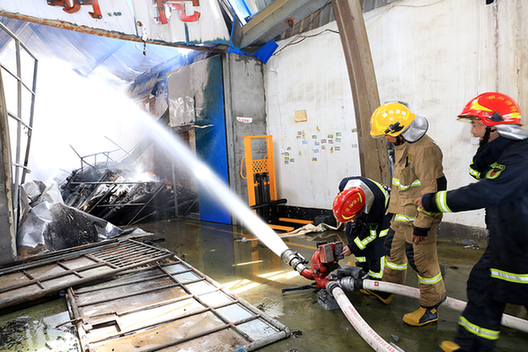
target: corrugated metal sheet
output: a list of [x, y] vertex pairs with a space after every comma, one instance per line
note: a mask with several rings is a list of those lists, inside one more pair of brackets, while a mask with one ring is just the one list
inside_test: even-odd
[[42, 20], [55, 21], [79, 27], [83, 27], [132, 36], [145, 40], [150, 40], [161, 43], [195, 45], [212, 45], [225, 44], [229, 42], [229, 33], [217, 0], [195, 0], [191, 1], [159, 0], [152, 1], [138, 0], [107, 0], [103, 1], [95, 0], [27, 0], [23, 1], [13, 0], [1, 0], [0, 5], [0, 15], [16, 14]]

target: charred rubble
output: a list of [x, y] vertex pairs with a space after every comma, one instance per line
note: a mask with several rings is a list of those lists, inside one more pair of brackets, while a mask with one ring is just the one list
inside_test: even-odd
[[198, 212], [198, 194], [178, 184], [176, 186], [176, 196], [174, 192], [173, 182], [158, 179], [155, 175], [150, 175], [151, 181], [139, 181], [134, 178], [134, 172], [125, 169], [93, 168], [82, 168], [73, 171], [60, 186], [60, 192], [65, 204], [119, 226], [126, 226], [144, 222], [158, 221], [174, 217], [176, 212], [174, 204], [178, 204], [178, 216], [187, 216]]

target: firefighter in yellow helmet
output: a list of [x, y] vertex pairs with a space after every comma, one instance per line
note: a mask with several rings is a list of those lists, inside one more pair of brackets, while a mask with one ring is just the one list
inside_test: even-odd
[[446, 189], [447, 182], [443, 172], [442, 161], [443, 155], [441, 149], [426, 133], [428, 129], [428, 122], [425, 118], [412, 113], [406, 105], [397, 102], [385, 104], [376, 109], [371, 118], [371, 135], [375, 138], [384, 138], [395, 146], [395, 154], [391, 196], [387, 212], [392, 214], [390, 235], [386, 236], [385, 246], [388, 250], [382, 280], [405, 285], [408, 264], [417, 272], [420, 292], [420, 309], [404, 315], [403, 321], [412, 326], [422, 326], [438, 320], [438, 306], [446, 299], [446, 291], [437, 256], [436, 241], [436, 226], [441, 222], [441, 214], [419, 212], [413, 201], [424, 193], [435, 192]]

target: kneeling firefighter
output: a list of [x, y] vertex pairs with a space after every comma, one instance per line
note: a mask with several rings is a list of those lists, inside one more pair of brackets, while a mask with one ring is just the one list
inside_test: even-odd
[[436, 226], [441, 222], [441, 214], [419, 212], [413, 201], [424, 193], [435, 192], [446, 189], [447, 182], [443, 172], [442, 161], [443, 155], [441, 149], [426, 133], [429, 125], [427, 119], [412, 113], [406, 105], [396, 102], [384, 104], [376, 109], [371, 118], [371, 135], [375, 138], [384, 138], [394, 145], [395, 155], [391, 194], [388, 212], [394, 214], [391, 220], [390, 232], [385, 241], [388, 251], [382, 280], [399, 284], [406, 284], [407, 263], [417, 272], [420, 292], [420, 309], [404, 315], [403, 320], [407, 325], [420, 326], [438, 321], [438, 307], [446, 298], [446, 291], [437, 256], [436, 241]]
[[[358, 176], [344, 178], [340, 183], [338, 188], [340, 192], [336, 197], [333, 203], [333, 212], [336, 220], [342, 223], [347, 223], [345, 230], [348, 242], [341, 253], [346, 257], [354, 254], [357, 261], [356, 266], [361, 267], [370, 279], [381, 280], [385, 264], [384, 241], [389, 229], [391, 215], [386, 212], [390, 197], [390, 190], [387, 186], [367, 178]], [[393, 295], [382, 292], [377, 292], [365, 290], [361, 290], [362, 293], [372, 295], [385, 303], [389, 303]]]

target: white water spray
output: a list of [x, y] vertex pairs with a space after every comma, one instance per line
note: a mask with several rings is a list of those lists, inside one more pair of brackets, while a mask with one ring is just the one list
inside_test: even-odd
[[154, 134], [155, 140], [157, 145], [167, 150], [173, 158], [181, 162], [186, 168], [192, 172], [202, 187], [221, 204], [222, 204], [230, 211], [231, 215], [238, 219], [242, 223], [270, 249], [280, 257], [288, 248], [281, 238], [266, 224], [245, 204], [228, 187], [213, 171], [200, 160], [192, 154], [190, 150], [164, 127], [146, 115], [141, 122], [147, 125], [149, 131]]
[[40, 80], [35, 127], [34, 145], [31, 164], [35, 172], [31, 174], [32, 178], [45, 181], [54, 176], [59, 168], [68, 170], [79, 167], [79, 160], [69, 146], [75, 147], [83, 155], [115, 149], [115, 145], [105, 138], [109, 133], [112, 140], [128, 150], [138, 136], [146, 131], [151, 134], [152, 140], [161, 148], [166, 149], [176, 162], [181, 162], [183, 170], [187, 170], [194, 175], [204, 190], [229, 210], [232, 215], [242, 223], [269, 248], [279, 256], [288, 249], [280, 237], [252, 211], [228, 187], [209, 167], [193, 155], [190, 149], [185, 145], [165, 127], [158, 123], [124, 94], [126, 86], [110, 85], [99, 77], [87, 79], [80, 76], [68, 69], [66, 64], [61, 61], [42, 60], [39, 65], [43, 67]]

